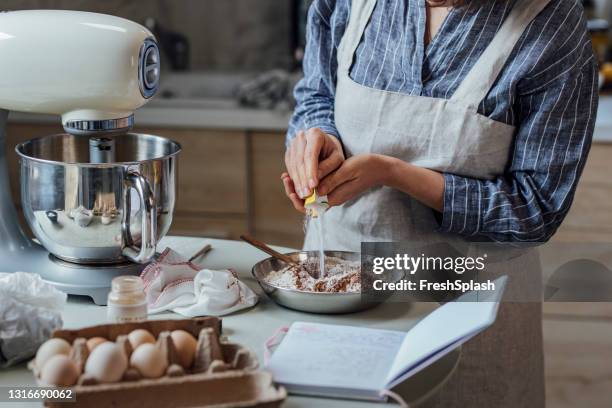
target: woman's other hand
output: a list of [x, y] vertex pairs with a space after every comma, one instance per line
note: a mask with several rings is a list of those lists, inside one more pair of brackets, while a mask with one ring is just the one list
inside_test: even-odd
[[[325, 133], [317, 128], [312, 128], [305, 132], [303, 131], [298, 132], [296, 136], [291, 142], [285, 154], [285, 162], [287, 170], [291, 183], [288, 187], [293, 187], [287, 195], [291, 198], [290, 194], [296, 194], [298, 198], [303, 199], [312, 194], [312, 189], [318, 186], [319, 181], [335, 170], [338, 169], [344, 160], [344, 155], [341, 143], [337, 138]], [[288, 185], [283, 176], [286, 192]]]
[[317, 188], [317, 192], [322, 195], [328, 195], [329, 204], [332, 206], [340, 205], [356, 197], [362, 193], [372, 188], [389, 183], [388, 179], [391, 173], [391, 167], [393, 164], [393, 159], [386, 156], [375, 154], [364, 154], [354, 156], [344, 161], [338, 169], [323, 179]]

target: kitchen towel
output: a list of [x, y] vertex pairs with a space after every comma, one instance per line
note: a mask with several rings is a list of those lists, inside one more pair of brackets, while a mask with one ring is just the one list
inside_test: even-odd
[[246, 285], [237, 278], [236, 272], [230, 269], [224, 270], [213, 270], [202, 268], [193, 262], [186, 259], [174, 250], [167, 248], [156, 261], [144, 269], [141, 275], [144, 283], [149, 313], [154, 314], [169, 310], [188, 317], [205, 316], [223, 316], [255, 305], [258, 300], [257, 295]]

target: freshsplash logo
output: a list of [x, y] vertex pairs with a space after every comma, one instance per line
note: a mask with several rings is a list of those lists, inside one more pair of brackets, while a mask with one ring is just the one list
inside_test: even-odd
[[483, 271], [486, 266], [487, 253], [477, 257], [426, 256], [424, 253], [417, 256], [412, 256], [408, 254], [396, 254], [395, 256], [387, 257], [374, 257], [372, 260], [372, 272], [378, 276], [390, 271], [402, 271], [413, 276], [418, 272], [439, 271], [443, 270], [449, 272], [453, 272], [459, 275], [463, 275], [466, 272]]

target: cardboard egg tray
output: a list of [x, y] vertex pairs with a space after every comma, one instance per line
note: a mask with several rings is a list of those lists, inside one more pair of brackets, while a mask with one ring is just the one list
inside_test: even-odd
[[[132, 351], [126, 336], [135, 329], [145, 329], [153, 334], [167, 351], [169, 366], [165, 376], [155, 379], [143, 379], [132, 369], [127, 370], [122, 381], [115, 383], [99, 383], [85, 374], [81, 375], [76, 386], [72, 387], [76, 395], [76, 402], [63, 402], [47, 401], [45, 405], [51, 407], [144, 407], [215, 407], [219, 408], [240, 407], [279, 407], [287, 396], [284, 388], [275, 386], [269, 373], [257, 370], [258, 364], [255, 355], [241, 345], [224, 341], [221, 337], [221, 320], [214, 317], [206, 317], [184, 320], [157, 320], [135, 323], [101, 325], [75, 330], [56, 330], [51, 337], [64, 339], [73, 345], [72, 359], [83, 367], [87, 355], [85, 340], [94, 337], [103, 337], [124, 346], [128, 355]], [[176, 364], [176, 357], [169, 331], [184, 330], [192, 334], [198, 341], [194, 365], [186, 371]], [[37, 368], [31, 362], [31, 367], [37, 379], [39, 375]]]

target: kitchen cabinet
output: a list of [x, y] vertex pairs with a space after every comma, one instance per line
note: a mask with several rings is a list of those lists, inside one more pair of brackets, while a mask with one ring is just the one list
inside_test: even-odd
[[196, 236], [225, 239], [236, 239], [242, 234], [248, 231], [248, 221], [246, 215], [234, 215], [230, 216], [221, 214], [217, 215], [205, 214], [188, 214], [177, 212], [174, 217], [170, 234], [181, 236]]
[[558, 408], [584, 407], [601, 408], [610, 406], [609, 398], [612, 387], [612, 345], [610, 341], [612, 337], [612, 327], [609, 323], [610, 314], [605, 319], [589, 318], [570, 318], [562, 316], [549, 317], [545, 316], [544, 325], [543, 323], [546, 371], [546, 394], [547, 406]]
[[247, 167], [246, 134], [238, 131], [204, 130], [139, 127], [135, 126], [134, 132], [153, 134], [169, 138], [181, 144], [182, 150], [179, 157], [178, 174], [177, 202], [170, 234], [186, 236], [201, 236], [217, 238], [236, 239], [248, 230]]
[[285, 134], [277, 133], [250, 133], [252, 165], [253, 169], [251, 175], [253, 185], [252, 189], [253, 211], [252, 217], [253, 223], [253, 233], [259, 239], [270, 243], [297, 248], [301, 248], [304, 235], [303, 230], [303, 215], [296, 211], [286, 196], [280, 176], [284, 170]]
[[611, 170], [612, 144], [600, 143], [595, 143], [592, 147], [586, 166], [576, 192], [573, 204], [561, 227], [553, 239], [557, 241], [566, 242], [612, 242], [612, 183]]
[[176, 214], [211, 213], [216, 214], [220, 213], [242, 215], [247, 214], [246, 177], [246, 141], [244, 132], [201, 130], [185, 130], [157, 128], [145, 128], [136, 126], [133, 132], [157, 135], [171, 139], [181, 144], [182, 150], [179, 155], [178, 176], [179, 183]]

